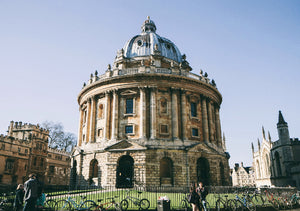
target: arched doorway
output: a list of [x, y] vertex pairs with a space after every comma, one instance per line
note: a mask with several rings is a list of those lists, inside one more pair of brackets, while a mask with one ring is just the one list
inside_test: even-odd
[[77, 162], [73, 157], [73, 162], [71, 170], [70, 182], [70, 186], [71, 190], [72, 190], [76, 189], [77, 179]]
[[202, 182], [205, 185], [210, 185], [210, 170], [209, 163], [207, 159], [203, 157], [200, 157], [197, 161], [197, 178], [198, 182]]
[[163, 186], [172, 186], [173, 184], [173, 163], [171, 159], [167, 157], [165, 157], [161, 159], [160, 164], [160, 184]]
[[222, 162], [221, 161], [219, 165], [220, 169], [220, 175], [221, 185], [224, 186], [226, 185], [225, 177], [224, 170], [224, 166]]
[[94, 178], [98, 179], [98, 161], [96, 159], [92, 159], [94, 160], [91, 160], [90, 164], [89, 175], [89, 185], [90, 185], [94, 182], [93, 179]]
[[119, 160], [117, 165], [116, 180], [116, 187], [119, 188], [132, 188], [133, 186], [134, 167], [134, 161], [132, 157], [128, 155], [123, 155]]

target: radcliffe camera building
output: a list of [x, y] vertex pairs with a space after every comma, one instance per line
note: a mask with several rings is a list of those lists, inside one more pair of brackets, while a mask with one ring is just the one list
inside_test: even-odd
[[174, 43], [167, 39], [156, 34], [156, 25], [149, 17], [143, 24], [141, 34], [130, 39], [122, 49], [118, 51], [113, 66], [109, 65], [104, 75], [91, 74], [89, 81], [85, 84], [78, 96], [78, 101], [80, 113], [78, 141], [78, 145], [73, 151], [71, 182], [74, 186], [96, 185], [101, 186], [131, 187], [136, 184], [142, 184], [156, 186], [186, 186], [193, 181], [202, 181], [208, 185], [229, 185], [229, 156], [225, 148], [225, 142], [222, 138], [220, 115], [219, 113], [222, 97], [214, 81], [209, 79], [207, 74], [201, 71], [199, 75], [191, 73], [192, 68]]

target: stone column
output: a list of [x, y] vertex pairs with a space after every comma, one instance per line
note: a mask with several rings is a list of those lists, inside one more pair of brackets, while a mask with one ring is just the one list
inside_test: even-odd
[[182, 139], [183, 141], [187, 140], [187, 133], [186, 124], [187, 120], [186, 111], [186, 90], [182, 89], [181, 90], [181, 114], [182, 124], [181, 128], [182, 130]]
[[156, 103], [156, 93], [157, 87], [152, 87], [151, 90], [150, 105], [151, 109], [150, 113], [151, 111], [151, 115], [150, 117], [151, 121], [150, 132], [151, 139], [156, 139], [157, 124], [156, 123], [157, 108]]
[[176, 93], [178, 89], [174, 88], [171, 89], [172, 95], [172, 100], [171, 104], [172, 114], [172, 139], [175, 140], [179, 139], [178, 120], [178, 104], [177, 93]]
[[96, 115], [96, 98], [97, 97], [93, 96], [91, 98], [91, 107], [90, 126], [89, 139], [91, 143], [94, 142], [95, 142], [95, 131]]
[[210, 142], [214, 142], [214, 135], [213, 126], [212, 107], [211, 102], [208, 98], [208, 119], [209, 125], [208, 123], [209, 127], [209, 136]]
[[209, 141], [209, 132], [208, 125], [207, 110], [206, 99], [203, 95], [201, 98], [202, 114], [203, 130], [203, 135], [204, 141]]
[[111, 92], [107, 91], [105, 93], [106, 100], [105, 105], [105, 124], [103, 134], [104, 141], [105, 140], [109, 139], [109, 135], [110, 119], [110, 93]]
[[82, 133], [83, 127], [82, 129], [83, 121], [83, 113], [84, 113], [81, 107], [81, 106], [79, 107], [80, 115], [79, 125], [78, 132], [78, 136], [79, 134], [78, 141], [78, 146], [81, 146], [82, 142]]
[[143, 87], [139, 87], [140, 95], [140, 104], [139, 108], [140, 116], [140, 121], [139, 134], [139, 138], [144, 140], [145, 138], [146, 140], [146, 99], [145, 88]]
[[118, 95], [117, 90], [113, 90], [113, 101], [112, 118], [112, 138], [110, 139], [115, 140], [118, 138]]
[[91, 99], [90, 97], [87, 101], [87, 115], [86, 126], [87, 124], [86, 129], [86, 143], [90, 142], [89, 141], [90, 135], [90, 126], [91, 120], [90, 122], [91, 118]]
[[221, 129], [221, 126], [219, 112], [219, 108], [217, 105], [215, 108], [216, 121], [214, 122], [216, 122], [216, 126], [217, 140], [217, 144], [218, 146], [222, 145]]

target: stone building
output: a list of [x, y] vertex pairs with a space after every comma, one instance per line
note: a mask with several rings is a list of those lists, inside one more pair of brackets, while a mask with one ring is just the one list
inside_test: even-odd
[[297, 187], [298, 191], [300, 188], [300, 142], [298, 138], [290, 138], [289, 132], [288, 125], [285, 121], [280, 110], [279, 113], [279, 117], [277, 125], [278, 135], [279, 139], [272, 143], [271, 138], [269, 134], [269, 140], [262, 143], [262, 148], [259, 141], [258, 144], [258, 151], [254, 153], [254, 147], [252, 143], [253, 160], [253, 164], [256, 170], [260, 172], [256, 174], [257, 186], [270, 185], [281, 187], [290, 186]]
[[255, 181], [255, 173], [252, 167], [244, 167], [243, 163], [241, 161], [241, 167], [237, 162], [232, 170], [231, 177], [232, 175], [232, 184], [233, 186], [242, 187], [246, 187], [246, 186], [250, 187], [254, 187], [256, 186]]
[[154, 186], [187, 186], [192, 181], [202, 181], [206, 184], [215, 185], [228, 185], [230, 175], [228, 162], [229, 154], [225, 152], [225, 143], [222, 138], [220, 117], [219, 113], [222, 97], [216, 86], [215, 82], [207, 77], [207, 73], [200, 71], [200, 75], [191, 73], [192, 68], [173, 42], [156, 34], [156, 24], [149, 18], [142, 24], [142, 33], [130, 39], [122, 49], [118, 51], [113, 65], [108, 65], [107, 69], [103, 75], [93, 74], [78, 95], [78, 101], [80, 113], [78, 144], [73, 153], [72, 178], [72, 184], [79, 186], [88, 185], [125, 187], [131, 187], [136, 184], [142, 184]]
[[11, 121], [8, 130], [7, 136], [1, 135], [0, 138], [0, 163], [4, 165], [0, 165], [0, 185], [14, 185], [25, 182], [27, 180], [30, 173], [35, 173], [45, 185], [69, 185], [70, 167], [70, 154], [66, 152], [55, 150], [48, 148], [48, 143], [49, 131], [42, 128], [38, 125], [34, 125], [20, 122], [15, 122]]
[[252, 144], [253, 166], [255, 170], [256, 185], [257, 187], [266, 186], [271, 186], [271, 168], [270, 155], [270, 151], [272, 147], [272, 143], [270, 134], [268, 131], [268, 140], [266, 139], [265, 132], [264, 128], [262, 128], [262, 143], [258, 138], [258, 149], [255, 153], [254, 150], [254, 146], [252, 142]]

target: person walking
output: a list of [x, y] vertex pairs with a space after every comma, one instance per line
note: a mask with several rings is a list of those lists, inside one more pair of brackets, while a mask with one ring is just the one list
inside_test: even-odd
[[200, 209], [200, 200], [199, 202], [200, 197], [196, 191], [197, 185], [196, 183], [192, 183], [190, 187], [190, 194], [188, 200], [188, 202], [192, 204], [192, 207], [193, 211], [199, 211]]
[[23, 207], [24, 190], [24, 188], [23, 184], [19, 184], [17, 187], [16, 192], [16, 198], [15, 196], [13, 207], [14, 207], [14, 211], [21, 211]]
[[207, 211], [206, 202], [206, 197], [208, 194], [207, 188], [205, 187], [204, 186], [202, 182], [199, 182], [196, 191], [200, 198], [200, 200], [203, 206], [204, 211]]
[[25, 194], [24, 200], [25, 198], [25, 205], [23, 211], [35, 211], [35, 208], [38, 196], [38, 181], [36, 180], [36, 176], [35, 174], [30, 174], [29, 177], [29, 179], [25, 182], [24, 186]]

